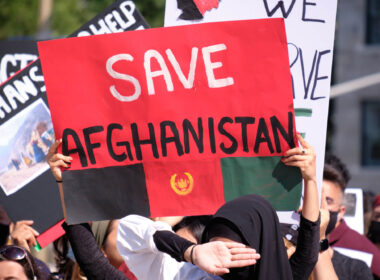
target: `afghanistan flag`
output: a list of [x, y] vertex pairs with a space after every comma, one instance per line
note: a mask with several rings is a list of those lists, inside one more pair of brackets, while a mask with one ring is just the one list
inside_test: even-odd
[[116, 218], [132, 213], [155, 217], [162, 216], [212, 214], [226, 201], [248, 193], [258, 193], [269, 199], [277, 210], [295, 210], [298, 206], [301, 193], [301, 177], [298, 169], [284, 166], [280, 160], [285, 151], [296, 145], [292, 88], [285, 31], [283, 19], [258, 20], [212, 23], [128, 32], [117, 34], [55, 40], [38, 43], [56, 137], [62, 139], [62, 153], [73, 157], [71, 167], [63, 172], [63, 184], [68, 223]]

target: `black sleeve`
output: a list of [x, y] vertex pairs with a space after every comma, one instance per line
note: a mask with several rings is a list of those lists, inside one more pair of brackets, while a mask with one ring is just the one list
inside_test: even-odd
[[353, 266], [356, 272], [355, 274], [354, 272], [354, 279], [370, 280], [374, 279], [373, 275], [369, 267], [363, 262], [359, 260], [357, 260], [356, 265]]
[[360, 280], [374, 280], [372, 279], [378, 280], [372, 273], [369, 267], [363, 261], [356, 259], [351, 258], [347, 256], [341, 254], [337, 251], [335, 249], [332, 259], [333, 266], [336, 273], [339, 279]]
[[319, 249], [320, 231], [320, 216], [316, 222], [312, 222], [301, 216], [299, 231], [297, 242], [296, 250], [290, 259], [290, 263], [293, 275], [293, 280], [307, 280], [311, 273], [314, 267], [318, 260]]
[[68, 225], [64, 222], [62, 226], [63, 227], [68, 237], [77, 262], [87, 278], [90, 280], [120, 280], [118, 279], [128, 280], [128, 278], [120, 271], [110, 264], [108, 260], [99, 249], [97, 246], [96, 241], [89, 225], [88, 224]]
[[166, 230], [157, 230], [153, 236], [153, 239], [158, 250], [168, 254], [172, 257], [178, 261], [185, 261], [184, 256], [185, 251], [191, 246], [195, 244], [179, 236], [173, 232]]

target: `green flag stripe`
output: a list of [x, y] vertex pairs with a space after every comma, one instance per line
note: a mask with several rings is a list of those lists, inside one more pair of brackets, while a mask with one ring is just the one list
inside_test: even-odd
[[269, 200], [273, 207], [278, 211], [288, 211], [297, 210], [300, 202], [302, 187], [302, 179], [301, 174], [298, 168], [285, 166], [281, 161], [281, 157], [237, 157], [235, 158], [222, 158], [221, 161], [225, 200], [228, 201], [240, 196], [254, 193], [262, 196]]
[[311, 117], [312, 115], [312, 109], [304, 108], [295, 108], [294, 111], [295, 116], [297, 117], [302, 116], [307, 117]]

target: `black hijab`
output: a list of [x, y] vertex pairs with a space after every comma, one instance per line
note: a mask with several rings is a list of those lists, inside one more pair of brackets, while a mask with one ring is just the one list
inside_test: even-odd
[[283, 280], [292, 279], [292, 274], [285, 248], [280, 232], [280, 228], [278, 218], [276, 213], [272, 206], [263, 198], [257, 195], [247, 195], [233, 200], [223, 205], [216, 213], [211, 221], [207, 226], [203, 234], [203, 242], [207, 242], [213, 237], [225, 237], [238, 242], [241, 242], [255, 249], [261, 256], [260, 260], [255, 265], [243, 268], [234, 269], [230, 269], [230, 273], [223, 275], [223, 279], [237, 279], [242, 280], [249, 279], [262, 280], [270, 279]]

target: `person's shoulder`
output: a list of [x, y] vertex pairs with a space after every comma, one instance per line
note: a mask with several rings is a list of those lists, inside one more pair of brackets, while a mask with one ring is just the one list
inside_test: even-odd
[[119, 223], [128, 222], [147, 223], [153, 222], [150, 219], [143, 216], [137, 215], [129, 215], [122, 218]]
[[341, 279], [360, 279], [367, 280], [373, 279], [371, 270], [364, 261], [357, 259], [352, 258], [342, 254], [335, 250], [334, 251], [332, 260], [334, 268], [340, 280]]
[[350, 248], [357, 250], [360, 250], [365, 252], [369, 252], [375, 254], [380, 254], [380, 250], [364, 235], [352, 229], [346, 225], [345, 227], [346, 227], [343, 235], [337, 240], [336, 245], [337, 247]]
[[353, 239], [354, 238], [356, 243], [360, 244], [365, 250], [363, 250], [377, 255], [380, 255], [380, 250], [364, 235], [350, 228], [349, 230], [351, 235]]

